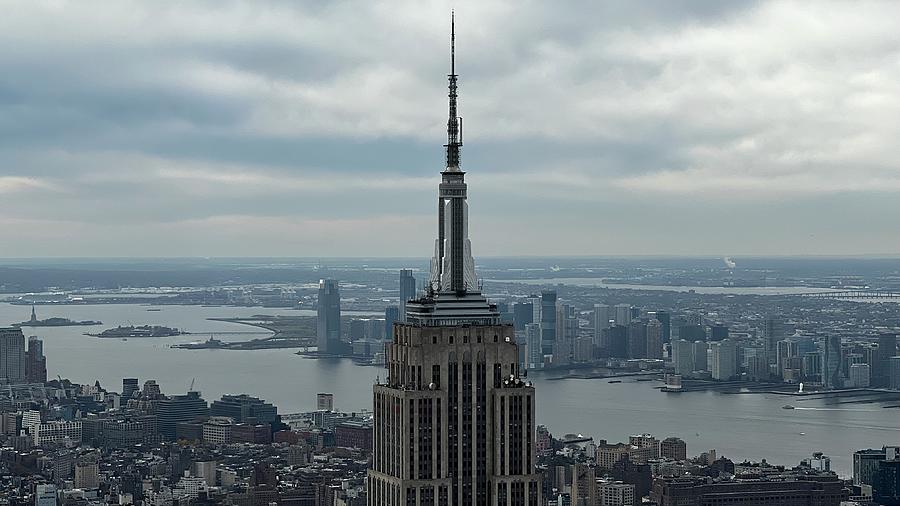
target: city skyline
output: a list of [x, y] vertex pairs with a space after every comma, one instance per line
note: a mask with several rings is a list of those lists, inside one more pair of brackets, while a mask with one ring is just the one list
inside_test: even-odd
[[[0, 255], [0, 502], [41, 506], [124, 504], [144, 505], [469, 506], [900, 505], [900, 448], [896, 441], [900, 388], [900, 283], [894, 203], [900, 190], [892, 128], [900, 108], [889, 85], [900, 76], [900, 36], [879, 3], [838, 4], [820, 12], [811, 3], [761, 2], [542, 5], [499, 0], [408, 4], [348, 2], [307, 6], [276, 0], [182, 3], [98, 0], [87, 14], [80, 4], [37, 0], [0, 23], [0, 62], [9, 68], [0, 84], [0, 159], [0, 218], [11, 248]], [[823, 257], [746, 256], [757, 249]], [[431, 88], [447, 90], [438, 106]]]
[[[442, 137], [439, 84], [445, 60], [439, 57], [448, 3], [403, 6], [349, 4], [309, 10], [281, 3], [234, 3], [224, 7], [107, 3], [99, 17], [76, 6], [36, 2], [10, 10], [4, 24], [5, 49], [0, 54], [7, 76], [0, 102], [9, 117], [0, 151], [0, 225], [17, 239], [0, 250], [1, 256], [339, 256], [362, 251], [371, 256], [429, 256], [430, 244], [420, 240], [432, 228], [431, 169], [439, 160], [431, 146]], [[675, 255], [898, 254], [900, 237], [892, 217], [900, 181], [894, 164], [897, 102], [890, 87], [896, 76], [892, 4], [835, 4], [825, 11], [806, 3], [752, 2], [723, 5], [555, 6], [460, 2], [454, 5], [464, 21], [465, 80], [474, 90], [459, 106], [471, 139], [462, 163], [473, 170], [472, 206], [484, 217], [471, 231], [476, 256], [670, 254]]]

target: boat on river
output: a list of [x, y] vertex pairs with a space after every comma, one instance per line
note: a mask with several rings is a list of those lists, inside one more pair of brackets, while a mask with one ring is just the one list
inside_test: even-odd
[[93, 337], [104, 338], [122, 338], [135, 337], [139, 338], [150, 337], [170, 337], [185, 334], [187, 333], [180, 330], [180, 329], [154, 325], [144, 325], [140, 326], [120, 326], [105, 330], [99, 333], [91, 333], [85, 334]]

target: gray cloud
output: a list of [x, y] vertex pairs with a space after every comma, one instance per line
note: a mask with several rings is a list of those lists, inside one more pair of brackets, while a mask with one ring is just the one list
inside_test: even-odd
[[[333, 2], [311, 5], [274, 0], [259, 2], [98, 2], [0, 2], [0, 227], [7, 238], [0, 256], [99, 255], [428, 255], [445, 117], [448, 3]], [[900, 37], [894, 25], [900, 11], [895, 3], [725, 2], [567, 2], [456, 2], [462, 113], [465, 119], [464, 165], [470, 176], [476, 254], [771, 254], [900, 252], [900, 227], [894, 218], [900, 186], [900, 149], [895, 139], [900, 127]]]

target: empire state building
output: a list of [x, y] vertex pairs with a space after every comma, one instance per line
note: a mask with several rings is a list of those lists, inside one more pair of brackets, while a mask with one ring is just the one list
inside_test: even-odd
[[529, 382], [521, 380], [513, 325], [501, 323], [499, 312], [481, 293], [477, 281], [468, 233], [467, 186], [459, 163], [463, 124], [457, 112], [457, 77], [455, 70], [455, 30], [451, 27], [451, 72], [449, 76], [449, 110], [446, 164], [439, 187], [437, 236], [428, 289], [420, 298], [407, 302], [407, 321], [394, 323], [393, 342], [386, 348], [387, 376], [385, 382], [374, 386], [374, 457], [368, 478], [368, 499], [371, 506], [459, 505], [536, 506], [541, 503], [539, 477], [535, 472], [535, 391]]

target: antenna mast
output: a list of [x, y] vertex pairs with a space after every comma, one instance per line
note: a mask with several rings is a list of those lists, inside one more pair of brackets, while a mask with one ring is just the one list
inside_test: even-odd
[[461, 124], [462, 120], [458, 117], [457, 108], [457, 80], [458, 76], [455, 72], [455, 13], [451, 12], [451, 72], [448, 76], [449, 80], [449, 107], [448, 130], [448, 143], [445, 145], [446, 149], [446, 165], [448, 170], [459, 170], [460, 160], [460, 148], [462, 144], [461, 137]]

